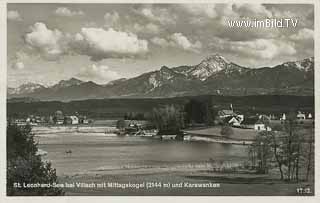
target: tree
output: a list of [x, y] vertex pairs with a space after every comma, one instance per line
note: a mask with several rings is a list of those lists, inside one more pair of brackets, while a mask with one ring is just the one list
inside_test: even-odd
[[126, 124], [124, 119], [120, 119], [122, 120], [118, 120], [116, 124], [116, 128], [118, 129], [122, 129], [125, 128]]
[[207, 101], [200, 101], [195, 99], [191, 99], [188, 103], [186, 103], [184, 107], [184, 111], [186, 112], [185, 119], [185, 120], [187, 124], [200, 123], [204, 123], [208, 125], [213, 125], [214, 123], [214, 119], [217, 114], [217, 111], [212, 107], [212, 103], [211, 100]]
[[282, 144], [282, 143], [276, 136], [276, 132], [280, 131], [284, 128], [278, 126], [275, 131], [268, 133], [271, 135], [272, 139], [272, 143], [273, 153], [279, 169], [280, 175], [280, 179], [283, 180], [284, 178], [283, 168], [282, 168], [285, 161], [284, 158], [284, 151], [281, 146]]
[[314, 129], [312, 129], [310, 133], [310, 137], [308, 141], [307, 150], [306, 148], [307, 154], [307, 170], [305, 179], [306, 179], [308, 182], [309, 178], [311, 172], [312, 166], [314, 162]]
[[306, 173], [306, 181], [313, 166], [313, 157], [314, 152], [313, 148], [314, 138], [313, 140], [314, 133], [313, 128], [309, 131], [298, 126], [295, 118], [295, 114], [291, 113], [282, 126], [276, 125], [272, 127], [273, 131], [263, 131], [259, 133], [249, 150], [249, 156], [251, 160], [255, 160], [252, 156], [254, 154], [259, 163], [258, 170], [266, 174], [274, 161], [276, 163], [279, 170], [281, 180], [292, 181], [300, 181], [302, 168]]
[[165, 107], [159, 108], [154, 108], [152, 112], [151, 119], [150, 119], [152, 123], [156, 126], [159, 131], [159, 134], [167, 134], [165, 133], [175, 134], [180, 133], [180, 130], [184, 128], [184, 116], [183, 112], [180, 107], [172, 105], [166, 105]]
[[34, 140], [33, 135], [31, 132], [31, 128], [29, 125], [23, 126], [18, 126], [9, 122], [7, 126], [7, 195], [63, 195], [64, 193], [61, 188], [49, 187], [23, 188], [25, 187], [14, 187], [14, 183], [41, 183], [49, 184], [57, 183], [57, 178], [55, 169], [51, 167], [51, 163], [45, 162], [47, 163], [42, 162], [41, 156], [36, 154], [38, 150], [37, 145]]
[[257, 163], [258, 161], [258, 172], [265, 174], [269, 172], [268, 171], [270, 167], [270, 161], [272, 158], [271, 138], [268, 131], [260, 131], [253, 142], [252, 147], [254, 152], [255, 152]]
[[[301, 136], [298, 132], [298, 128], [295, 114], [292, 110], [290, 113], [289, 111], [287, 118], [284, 123], [284, 129], [285, 133], [284, 138], [284, 144], [283, 142], [284, 148], [283, 148], [285, 155], [285, 165], [287, 168], [286, 175], [286, 179], [290, 181], [290, 180], [294, 179], [294, 174], [298, 180], [298, 174], [300, 156], [301, 140]], [[296, 171], [296, 174], [293, 173]]]

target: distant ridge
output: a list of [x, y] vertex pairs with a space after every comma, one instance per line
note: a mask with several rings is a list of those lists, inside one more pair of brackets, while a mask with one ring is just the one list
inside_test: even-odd
[[44, 85], [32, 83], [23, 84], [17, 88], [8, 88], [7, 94], [9, 98], [16, 97], [14, 98], [24, 97], [45, 100], [59, 100], [63, 101], [74, 100], [127, 97], [136, 98], [151, 98], [183, 96], [191, 96], [208, 94], [244, 96], [245, 95], [270, 95], [274, 94], [279, 95], [314, 95], [314, 57], [307, 58], [299, 61], [286, 62], [273, 67], [266, 67], [254, 69], [240, 66], [230, 61], [217, 53], [204, 58], [198, 65], [172, 67], [162, 66], [159, 70], [148, 72], [136, 77], [127, 79], [124, 78], [110, 82], [105, 85], [100, 85], [91, 81], [87, 82], [82, 81], [76, 78], [71, 78], [68, 80], [62, 80], [53, 86], [45, 87]]

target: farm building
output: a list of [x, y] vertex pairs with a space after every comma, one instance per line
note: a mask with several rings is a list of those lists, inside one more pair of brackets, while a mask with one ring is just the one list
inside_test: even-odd
[[241, 123], [241, 127], [244, 128], [249, 129], [253, 129], [257, 131], [261, 131], [266, 130], [270, 131], [271, 129], [271, 128], [266, 126], [259, 117], [247, 117], [249, 118], [245, 118], [243, 122]]

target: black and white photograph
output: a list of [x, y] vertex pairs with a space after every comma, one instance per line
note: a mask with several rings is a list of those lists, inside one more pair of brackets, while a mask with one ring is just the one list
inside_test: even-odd
[[87, 2], [51, 3], [6, 3], [6, 46], [6, 76], [6, 128], [6, 196], [311, 196], [315, 196], [315, 72], [315, 44], [315, 3], [246, 3], [205, 1], [201, 3], [126, 3], [108, 2], [93, 3]]

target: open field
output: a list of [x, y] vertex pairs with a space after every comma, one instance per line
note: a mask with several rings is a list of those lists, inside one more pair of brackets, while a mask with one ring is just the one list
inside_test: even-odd
[[[66, 176], [58, 178], [62, 183], [67, 182], [93, 183], [97, 184], [105, 182], [106, 183], [114, 183], [114, 182], [122, 184], [132, 183], [137, 184], [160, 183], [163, 187], [155, 187], [146, 189], [146, 187], [137, 189], [133, 188], [66, 188], [66, 195], [93, 195], [97, 196], [102, 195], [168, 195], [180, 196], [183, 195], [188, 196], [192, 195], [219, 196], [244, 196], [248, 195], [253, 196], [266, 196], [299, 195], [296, 188], [310, 188], [311, 193], [301, 195], [314, 195], [314, 189], [312, 184], [306, 182], [296, 183], [288, 183], [280, 181], [276, 178], [270, 178], [265, 175], [245, 174], [214, 173], [206, 171], [195, 171], [164, 172], [156, 172], [148, 174], [134, 174], [108, 175], [99, 174]], [[207, 183], [218, 184], [221, 186], [216, 188], [190, 188], [185, 186], [186, 182], [190, 185], [195, 184], [203, 184]], [[163, 184], [167, 184], [170, 183], [172, 187], [168, 188], [164, 187]], [[182, 184], [182, 187], [173, 187], [173, 184]]]

